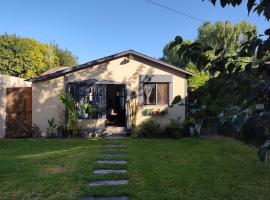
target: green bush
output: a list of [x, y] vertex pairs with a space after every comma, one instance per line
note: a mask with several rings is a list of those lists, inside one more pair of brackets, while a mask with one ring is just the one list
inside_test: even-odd
[[180, 95], [176, 95], [178, 96], [175, 96], [172, 102], [172, 105], [179, 103], [183, 100], [182, 99]]
[[132, 137], [136, 137], [153, 138], [179, 138], [184, 135], [184, 129], [181, 123], [177, 120], [171, 120], [171, 121], [167, 126], [163, 127], [158, 123], [152, 120], [148, 120], [144, 122], [138, 127], [137, 128], [133, 128], [132, 133]]
[[184, 130], [182, 123], [181, 123], [177, 120], [173, 120], [173, 118], [167, 126], [166, 126], [162, 132], [161, 137], [168, 138], [181, 138], [179, 137], [183, 136]]
[[140, 131], [140, 135], [143, 137], [153, 138], [154, 137], [159, 137], [159, 136], [161, 132], [161, 128], [160, 124], [157, 123], [152, 120], [148, 120], [146, 121], [141, 124]]

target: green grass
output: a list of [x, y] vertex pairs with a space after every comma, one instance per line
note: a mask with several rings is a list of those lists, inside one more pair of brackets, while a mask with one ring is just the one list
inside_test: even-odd
[[[256, 149], [243, 144], [238, 141], [226, 138], [186, 138], [178, 140], [134, 139], [126, 139], [128, 154], [126, 158], [129, 162], [128, 166], [122, 165], [112, 165], [96, 164], [101, 146], [105, 142], [100, 140], [76, 139], [65, 139], [61, 140], [53, 139], [44, 140], [22, 139], [4, 140], [0, 141], [0, 199], [78, 199], [82, 197], [93, 196], [128, 195], [133, 199], [145, 199], [149, 200], [160, 199], [240, 199], [270, 199], [270, 165], [266, 166], [259, 162], [256, 153]], [[129, 178], [129, 186], [112, 186], [91, 188], [87, 184], [89, 180], [124, 179]], [[128, 174], [114, 175], [93, 175], [92, 171], [97, 168], [107, 168], [112, 167], [116, 169], [128, 169]], [[117, 157], [110, 158], [117, 159]]]

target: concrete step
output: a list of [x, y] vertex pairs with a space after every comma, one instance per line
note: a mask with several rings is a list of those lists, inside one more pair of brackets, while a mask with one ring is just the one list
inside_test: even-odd
[[128, 180], [103, 180], [101, 181], [92, 181], [88, 184], [91, 186], [102, 186], [117, 185], [124, 185], [128, 184]]
[[120, 133], [122, 134], [114, 134], [108, 135], [104, 135], [102, 136], [106, 139], [112, 139], [110, 140], [114, 139], [116, 140], [120, 139], [118, 140], [123, 139], [127, 136], [126, 135], [125, 133]]

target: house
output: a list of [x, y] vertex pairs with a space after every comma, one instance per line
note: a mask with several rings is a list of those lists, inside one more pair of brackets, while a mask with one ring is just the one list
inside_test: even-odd
[[21, 78], [0, 74], [0, 139], [6, 137], [25, 137], [31, 134], [32, 121], [31, 120], [32, 113], [31, 96], [31, 82], [25, 80]]
[[[148, 56], [132, 50], [129, 50], [89, 62], [84, 64], [42, 75], [32, 79], [32, 112], [33, 124], [43, 131], [48, 127], [47, 120], [53, 117], [58, 124], [64, 124], [65, 118], [65, 107], [59, 100], [59, 93], [62, 91], [68, 91], [73, 97], [79, 112], [79, 127], [83, 130], [103, 130], [108, 126], [117, 126], [129, 128], [140, 124], [145, 120], [151, 118], [164, 125], [170, 122], [170, 119], [177, 119], [184, 120], [186, 111], [184, 103], [187, 96], [187, 78], [193, 75], [192, 73]], [[90, 115], [84, 112], [81, 105], [88, 103], [94, 106], [94, 112]], [[182, 100], [182, 104], [171, 106], [172, 101], [177, 96], [181, 96]]]

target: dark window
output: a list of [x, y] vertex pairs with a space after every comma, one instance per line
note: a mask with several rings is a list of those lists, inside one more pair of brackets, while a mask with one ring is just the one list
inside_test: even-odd
[[[67, 86], [67, 91], [72, 95], [74, 99], [76, 104], [76, 108], [78, 109], [79, 117], [79, 119], [96, 119], [101, 118], [104, 114], [105, 116], [106, 108], [106, 86], [104, 85], [93, 85], [87, 84], [73, 83], [69, 83]], [[88, 114], [85, 109], [87, 104], [91, 104], [93, 107], [93, 111], [91, 115]]]
[[169, 87], [168, 83], [144, 83], [143, 86], [143, 100], [145, 105], [162, 105], [169, 104]]

